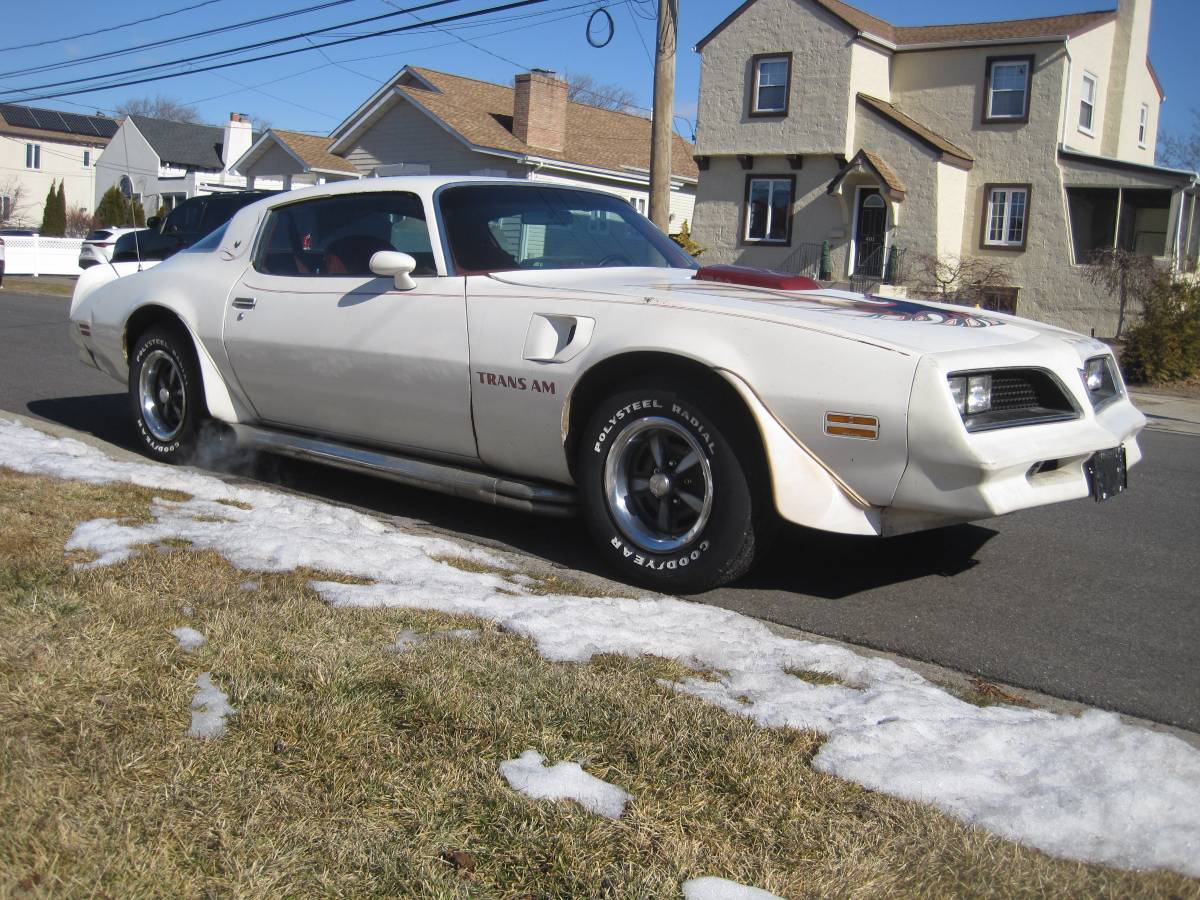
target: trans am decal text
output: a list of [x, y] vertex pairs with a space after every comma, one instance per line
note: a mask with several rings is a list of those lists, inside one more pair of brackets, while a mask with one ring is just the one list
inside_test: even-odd
[[515, 376], [478, 371], [479, 383], [484, 385], [502, 387], [513, 390], [543, 393], [552, 395], [556, 394], [556, 386], [554, 381], [548, 381], [520, 376]]

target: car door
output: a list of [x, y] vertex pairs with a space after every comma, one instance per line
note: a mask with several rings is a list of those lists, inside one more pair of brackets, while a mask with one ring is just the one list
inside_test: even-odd
[[[469, 363], [463, 279], [439, 276], [422, 200], [414, 193], [395, 191], [338, 193], [275, 207], [266, 215], [252, 261], [227, 299], [223, 339], [232, 369], [263, 423], [326, 435], [344, 440], [470, 460], [478, 459], [470, 411]], [[415, 290], [396, 290], [393, 279], [372, 275], [368, 262], [375, 251], [395, 249], [413, 255]]]

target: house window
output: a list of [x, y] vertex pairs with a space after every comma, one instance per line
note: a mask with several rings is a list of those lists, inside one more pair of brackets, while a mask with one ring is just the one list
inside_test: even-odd
[[1146, 147], [1146, 137], [1148, 121], [1149, 106], [1142, 103], [1139, 113], [1138, 136], [1138, 145], [1141, 149]]
[[1016, 315], [1017, 311], [1017, 303], [1019, 288], [1011, 286], [992, 286], [983, 288], [981, 294], [981, 307], [986, 310]]
[[0, 197], [0, 223], [6, 223], [12, 214], [12, 198], [6, 194]]
[[1164, 189], [1067, 187], [1066, 194], [1070, 223], [1070, 233], [1075, 265], [1085, 265], [1092, 261], [1097, 251], [1118, 248], [1141, 255], [1162, 257], [1169, 253], [1171, 190]]
[[1097, 80], [1095, 76], [1085, 72], [1083, 76], [1080, 105], [1079, 122], [1079, 130], [1089, 135], [1093, 133], [1093, 125]]
[[26, 145], [26, 168], [33, 169], [40, 169], [40, 162], [41, 150], [40, 145], [31, 143]]
[[752, 57], [752, 84], [750, 116], [782, 116], [787, 115], [790, 79], [791, 53], [785, 54], [762, 54]]
[[161, 195], [161, 204], [165, 211], [169, 213], [187, 198], [186, 193], [178, 192], [166, 193]]
[[981, 244], [983, 248], [1023, 250], [1026, 244], [1030, 185], [986, 185], [985, 190], [985, 205]]
[[983, 122], [988, 123], [1013, 122], [1027, 122], [1029, 112], [1029, 94], [1034, 56], [1017, 57], [989, 57], [987, 61], [986, 89]]
[[83, 152], [83, 159], [82, 163], [85, 168], [89, 167], [91, 163], [91, 157], [90, 150], [86, 149]]
[[794, 192], [794, 177], [751, 177], [747, 179], [744, 237], [746, 242], [788, 244], [790, 239], [791, 205]]

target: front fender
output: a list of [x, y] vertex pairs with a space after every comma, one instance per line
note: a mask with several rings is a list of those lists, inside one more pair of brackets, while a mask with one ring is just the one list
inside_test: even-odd
[[877, 535], [881, 534], [881, 509], [873, 507], [810, 450], [767, 406], [748, 383], [738, 375], [726, 369], [716, 370], [738, 392], [758, 427], [767, 458], [776, 509], [783, 518], [792, 523], [821, 530], [848, 534]]

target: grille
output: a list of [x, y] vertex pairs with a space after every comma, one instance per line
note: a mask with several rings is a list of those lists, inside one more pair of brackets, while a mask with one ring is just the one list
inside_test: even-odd
[[1033, 370], [1019, 370], [994, 373], [992, 377], [992, 407], [993, 411], [1041, 409], [1064, 411], [1072, 411], [1072, 406], [1061, 390], [1046, 373]]
[[1055, 378], [1047, 372], [1034, 369], [1018, 369], [976, 373], [970, 374], [992, 374], [992, 405], [989, 411], [964, 418], [966, 429], [972, 432], [1065, 420], [1077, 418], [1078, 412], [1066, 392]]

